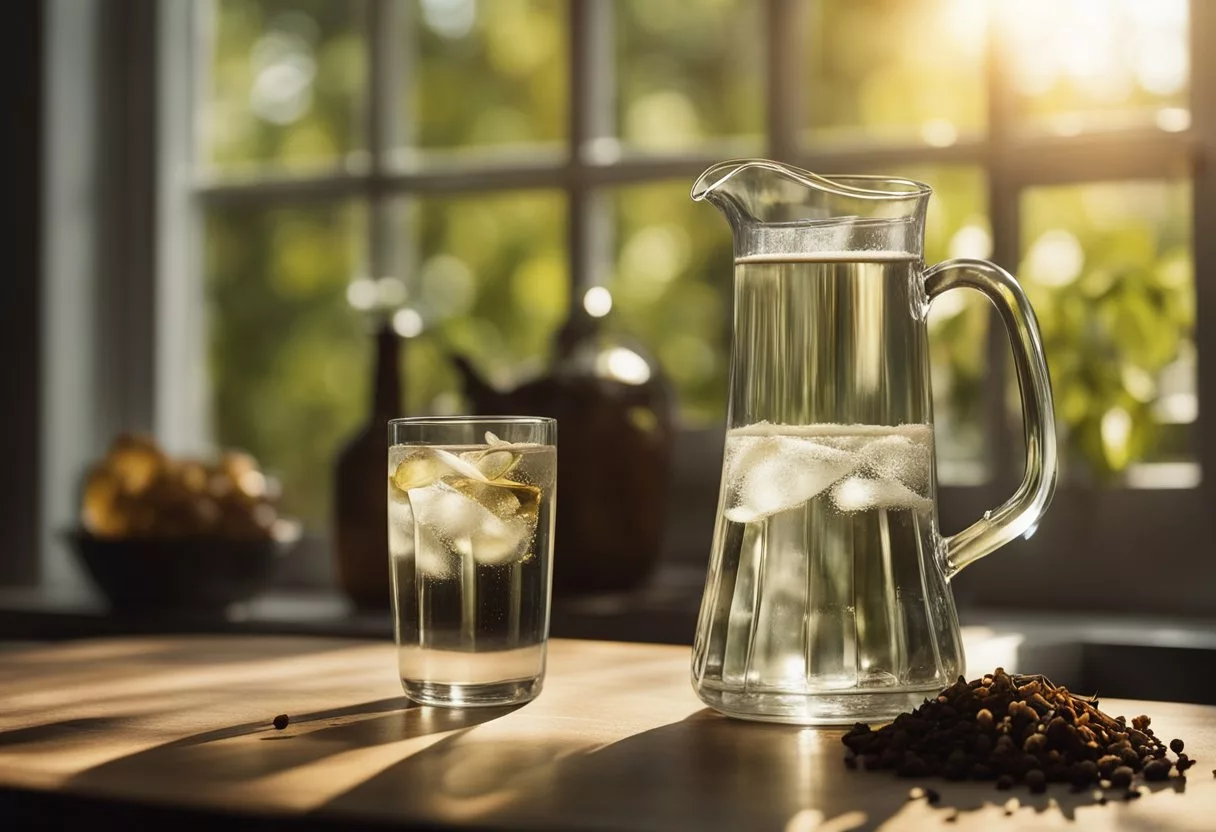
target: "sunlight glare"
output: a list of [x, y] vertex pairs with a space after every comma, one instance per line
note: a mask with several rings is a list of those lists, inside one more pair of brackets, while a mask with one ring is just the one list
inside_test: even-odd
[[1188, 0], [1122, 0], [1123, 13], [1131, 23], [1137, 27], [1151, 27], [1178, 32], [1185, 30], [1188, 20]]
[[977, 222], [972, 221], [958, 229], [951, 238], [949, 244], [949, 257], [954, 258], [975, 258], [982, 259], [990, 257], [992, 252], [992, 238], [988, 229]]
[[357, 310], [364, 311], [371, 309], [376, 303], [378, 295], [377, 284], [366, 277], [353, 279], [348, 285], [346, 291], [346, 298], [350, 306]]
[[959, 49], [970, 55], [981, 55], [987, 47], [988, 28], [990, 13], [990, 4], [973, 0], [952, 0], [943, 10], [944, 22]]
[[395, 277], [382, 277], [375, 282], [379, 305], [389, 308], [401, 305], [406, 299], [408, 294], [407, 289], [403, 281]]
[[1184, 132], [1191, 126], [1191, 114], [1186, 108], [1171, 107], [1158, 110], [1155, 116], [1155, 123], [1159, 129], [1169, 132]]
[[589, 315], [598, 318], [604, 317], [611, 311], [613, 303], [612, 295], [607, 288], [600, 286], [593, 286], [586, 291], [583, 300], [584, 308]]
[[1175, 94], [1185, 87], [1188, 74], [1189, 55], [1184, 43], [1179, 43], [1178, 36], [1158, 30], [1143, 33], [1137, 40], [1134, 61], [1134, 72], [1138, 83], [1147, 91], [1163, 96]]
[[1122, 102], [1131, 98], [1136, 87], [1157, 96], [1174, 96], [1185, 88], [1190, 68], [1186, 39], [1188, 9], [1185, 0], [1002, 0], [996, 8], [1007, 49], [1013, 86], [1024, 96], [1035, 97], [1049, 93], [1062, 78], [1094, 102]]
[[472, 31], [477, 19], [477, 8], [474, 0], [422, 0], [421, 5], [422, 16], [425, 23], [430, 29], [448, 40], [455, 40], [465, 37]]
[[1039, 284], [1055, 288], [1065, 286], [1076, 280], [1081, 274], [1084, 264], [1084, 252], [1078, 240], [1070, 231], [1063, 229], [1053, 229], [1045, 232], [1036, 240], [1027, 254], [1027, 273]]
[[420, 315], [416, 310], [407, 307], [399, 310], [393, 316], [392, 322], [394, 330], [401, 336], [405, 338], [411, 338], [420, 334], [423, 329], [423, 321]]
[[1130, 455], [1128, 445], [1133, 425], [1131, 415], [1124, 409], [1120, 407], [1114, 407], [1107, 411], [1102, 417], [1100, 425], [1100, 432], [1105, 456], [1113, 469], [1120, 470], [1126, 465]]
[[646, 383], [650, 378], [651, 374], [649, 366], [644, 358], [631, 350], [624, 347], [616, 347], [598, 355], [596, 362], [596, 370], [601, 376], [618, 380], [626, 384], [637, 385]]
[[921, 136], [928, 145], [935, 147], [947, 147], [954, 144], [958, 138], [958, 129], [953, 123], [945, 119], [938, 118], [926, 121], [921, 127]]

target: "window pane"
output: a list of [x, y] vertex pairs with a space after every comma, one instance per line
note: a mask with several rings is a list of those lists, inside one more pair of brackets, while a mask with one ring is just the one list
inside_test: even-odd
[[300, 518], [312, 530], [324, 529], [329, 517], [332, 462], [338, 446], [368, 414], [368, 380], [371, 376], [369, 335], [363, 321], [347, 304], [348, 279], [361, 268], [365, 215], [353, 205], [278, 208], [214, 208], [205, 217], [204, 264], [208, 305], [209, 352], [214, 430], [217, 443], [250, 451], [283, 483], [283, 511]]
[[452, 353], [463, 355], [492, 383], [507, 389], [545, 366], [553, 336], [565, 319], [569, 304], [568, 260], [565, 248], [565, 201], [561, 194], [545, 190], [499, 194], [418, 199], [407, 210], [407, 224], [418, 241], [417, 266], [409, 276], [408, 318], [416, 314], [421, 333], [408, 347], [408, 404], [411, 412], [454, 412], [462, 406], [458, 381], [445, 358]]
[[[1022, 198], [1023, 257], [1019, 273], [1041, 324], [1053, 383], [1057, 418], [1062, 432], [1061, 457], [1069, 476], [1111, 481], [1124, 471], [1131, 485], [1152, 477], [1152, 470], [1135, 467], [1137, 463], [1179, 463], [1191, 459], [1189, 433], [1196, 416], [1194, 322], [1194, 279], [1191, 253], [1190, 184], [1172, 182], [1127, 182], [1030, 189]], [[1187, 480], [1155, 484], [1189, 485], [1196, 470], [1176, 465], [1159, 470]]]
[[709, 206], [691, 201], [688, 181], [681, 180], [619, 188], [609, 193], [615, 224], [615, 259], [607, 286], [613, 297], [611, 324], [618, 331], [638, 339], [657, 360], [678, 391], [681, 417], [686, 425], [718, 427], [725, 425], [733, 256], [729, 226], [719, 213]]
[[1187, 107], [1189, 78], [1188, 31], [1188, 6], [1186, 0], [1112, 0], [1098, 4], [1087, 0], [1003, 0], [998, 20], [1020, 113], [1060, 133], [1073, 133], [1089, 127], [1115, 127], [1154, 122], [1164, 130], [1181, 130], [1190, 125]]
[[404, 144], [426, 151], [515, 147], [550, 145], [554, 151], [566, 135], [568, 97], [566, 59], [568, 51], [565, 2], [552, 0], [397, 0], [407, 32], [403, 42], [414, 46], [400, 56], [405, 74]]
[[363, 32], [366, 3], [361, 0], [215, 0], [199, 7], [208, 10], [200, 28], [212, 34], [202, 50], [205, 86], [199, 129], [200, 162], [226, 169], [265, 164], [300, 169], [338, 165], [365, 146], [362, 127], [366, 68]]
[[616, 18], [617, 123], [619, 136], [627, 145], [648, 150], [674, 150], [690, 148], [709, 140], [731, 137], [752, 137], [758, 142], [762, 129], [763, 97], [761, 4], [739, 0], [686, 0], [682, 2], [655, 2], [651, 0], [630, 0], [613, 4]]
[[986, 127], [985, 48], [988, 4], [966, 0], [815, 0], [809, 8], [806, 56], [805, 116], [812, 140], [842, 139], [862, 133], [874, 138], [921, 141], [933, 145], [950, 145], [965, 133], [982, 131]]

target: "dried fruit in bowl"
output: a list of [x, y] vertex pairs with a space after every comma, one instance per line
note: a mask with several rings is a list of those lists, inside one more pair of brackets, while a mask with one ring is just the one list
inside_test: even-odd
[[105, 538], [157, 538], [216, 537], [236, 539], [269, 539], [289, 535], [291, 523], [279, 517], [276, 505], [277, 488], [273, 480], [268, 479], [250, 454], [227, 450], [215, 464], [192, 458], [172, 459], [149, 437], [124, 434], [116, 438], [105, 457], [87, 473], [82, 496], [81, 521], [88, 533]]

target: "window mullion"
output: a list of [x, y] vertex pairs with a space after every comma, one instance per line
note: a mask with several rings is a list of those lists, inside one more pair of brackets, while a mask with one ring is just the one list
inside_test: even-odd
[[[1019, 201], [1021, 184], [1002, 163], [1006, 155], [1005, 146], [1015, 121], [1014, 91], [1009, 82], [1008, 63], [996, 21], [991, 21], [988, 30], [987, 67], [988, 117], [987, 134], [988, 211], [992, 230], [994, 262], [1013, 272], [1019, 262], [1020, 232]], [[1008, 377], [1009, 338], [999, 318], [988, 309], [986, 356], [987, 365], [984, 416], [989, 438], [987, 445], [992, 482], [999, 487], [1011, 481], [1021, 466], [1015, 459], [1021, 444], [1011, 441], [1013, 428], [1006, 406], [1005, 393]]]
[[1098, 133], [1073, 137], [1049, 138], [1023, 142], [1001, 141], [998, 157], [994, 164], [1017, 181], [1021, 188], [1043, 185], [1056, 185], [1102, 181], [1173, 178], [1183, 174], [1196, 149], [1195, 137], [1189, 133], [1166, 133], [1152, 129], [1105, 134]]
[[[1216, 319], [1216, 236], [1208, 231], [1216, 227], [1216, 136], [1216, 52], [1211, 46], [1216, 35], [1216, 3], [1192, 1], [1190, 5], [1190, 68], [1192, 128], [1197, 145], [1192, 164], [1192, 244], [1197, 327], [1194, 336], [1198, 354], [1197, 391], [1199, 402], [1199, 427], [1216, 413], [1216, 326], [1211, 325]], [[1203, 472], [1201, 488], [1211, 493], [1216, 471], [1216, 443], [1208, 439], [1205, 430], [1193, 430], [1196, 456]]]
[[387, 211], [384, 202], [385, 139], [390, 118], [385, 118], [393, 104], [389, 91], [390, 86], [391, 32], [388, 22], [395, 0], [369, 0], [366, 19], [365, 42], [368, 84], [365, 100], [365, 137], [368, 159], [368, 174], [367, 269], [373, 280], [387, 275], [392, 267]]
[[802, 124], [802, 105], [803, 75], [800, 65], [804, 47], [805, 25], [805, 5], [803, 0], [768, 0], [766, 12], [767, 39], [765, 88], [767, 108], [766, 117], [767, 148], [771, 158], [790, 163], [799, 160], [799, 135]]
[[614, 64], [612, 60], [614, 23], [611, 3], [606, 0], [570, 0], [568, 15], [568, 51], [569, 138], [566, 178], [567, 190], [567, 230], [571, 310], [575, 309], [588, 287], [600, 282], [598, 274], [604, 260], [607, 237], [606, 217], [600, 196], [593, 190], [588, 174], [588, 161], [595, 141], [609, 135], [612, 129], [612, 88], [615, 82]]
[[210, 60], [200, 47], [214, 42], [212, 3], [192, 4], [167, 3], [157, 5], [159, 37], [158, 63], [157, 188], [156, 314], [155, 430], [164, 447], [176, 452], [199, 452], [206, 448], [212, 440], [206, 354], [205, 294], [201, 245], [204, 219], [202, 208], [191, 189], [202, 161], [196, 149], [195, 115], [207, 99]]

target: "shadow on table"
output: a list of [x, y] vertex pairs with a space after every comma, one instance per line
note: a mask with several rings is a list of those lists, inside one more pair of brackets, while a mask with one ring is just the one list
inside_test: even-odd
[[124, 727], [132, 721], [127, 717], [82, 717], [20, 728], [0, 731], [0, 749], [8, 750], [37, 743], [47, 744], [77, 739], [88, 732], [105, 730]]
[[318, 818], [356, 818], [377, 820], [424, 819], [434, 822], [479, 828], [485, 823], [496, 829], [510, 822], [518, 815], [509, 808], [519, 802], [528, 805], [528, 795], [546, 795], [550, 784], [570, 759], [583, 755], [596, 745], [583, 736], [546, 737], [525, 733], [507, 733], [498, 738], [491, 734], [477, 734], [470, 725], [468, 730], [457, 731], [395, 763], [319, 806], [311, 815]]
[[[316, 813], [346, 812], [409, 816], [418, 813], [456, 823], [484, 822], [528, 828], [664, 829], [668, 828], [810, 830], [827, 823], [834, 830], [875, 830], [897, 815], [911, 828], [938, 823], [959, 814], [983, 810], [997, 817], [1012, 797], [1019, 817], [1028, 812], [1075, 822], [1078, 809], [1098, 802], [1093, 791], [1074, 793], [1065, 785], [1052, 785], [1045, 795], [1032, 795], [1022, 786], [1011, 792], [996, 791], [992, 783], [956, 783], [901, 780], [886, 772], [869, 773], [849, 770], [843, 764], [842, 731], [742, 722], [703, 709], [682, 720], [598, 748], [577, 737], [528, 744], [508, 737], [500, 743], [468, 743], [461, 734], [448, 737], [390, 767], [326, 803]], [[941, 800], [934, 805], [909, 794], [917, 786], [936, 788]], [[1143, 792], [1142, 802], [1156, 790], [1179, 788], [1176, 784], [1157, 784]], [[1110, 792], [1112, 804], [1122, 800], [1122, 793]]]
[[292, 716], [287, 728], [278, 732], [266, 722], [246, 723], [202, 733], [103, 763], [73, 776], [68, 788], [90, 789], [148, 784], [188, 777], [191, 788], [196, 790], [208, 784], [241, 781], [271, 776], [351, 750], [470, 727], [509, 713], [513, 708], [489, 708], [463, 711], [420, 707], [402, 696], [341, 708]]

